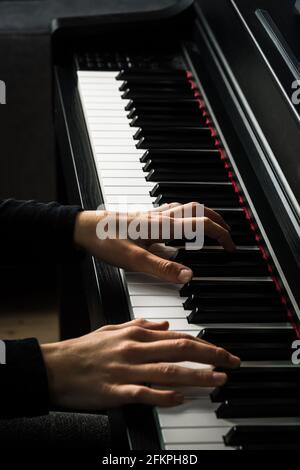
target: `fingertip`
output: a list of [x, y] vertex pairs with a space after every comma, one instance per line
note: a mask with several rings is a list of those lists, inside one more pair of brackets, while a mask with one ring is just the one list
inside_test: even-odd
[[181, 269], [178, 275], [177, 279], [180, 284], [185, 284], [189, 282], [192, 278], [193, 277], [193, 273], [190, 269], [186, 268], [182, 268], [184, 269]]
[[213, 382], [215, 386], [221, 386], [225, 384], [228, 378], [226, 374], [224, 373], [217, 372], [213, 372], [212, 375]]
[[232, 355], [230, 357], [230, 365], [235, 368], [238, 368], [239, 367], [241, 363], [241, 359], [239, 357]]

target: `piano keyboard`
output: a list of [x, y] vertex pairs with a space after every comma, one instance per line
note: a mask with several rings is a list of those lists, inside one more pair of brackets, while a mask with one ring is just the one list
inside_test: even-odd
[[[181, 406], [169, 409], [155, 408], [162, 448], [169, 450], [209, 449], [300, 449], [300, 370], [291, 364], [291, 344], [297, 335], [288, 321], [285, 307], [282, 303], [245, 214], [239, 203], [239, 197], [230, 181], [208, 121], [199, 109], [200, 96], [195, 94], [184, 70], [146, 71], [130, 69], [118, 71], [78, 71], [78, 85], [82, 106], [106, 209], [119, 211], [119, 203], [125, 203], [128, 210], [148, 210], [164, 203], [198, 201], [218, 211], [230, 226], [238, 250], [232, 254], [227, 253], [210, 239], [205, 238], [205, 245], [202, 251], [185, 251], [178, 242], [168, 243], [179, 248], [175, 260], [192, 268], [195, 278], [185, 286], [171, 285], [141, 273], [124, 273], [132, 317], [153, 320], [167, 319], [171, 330], [186, 332], [217, 344], [240, 356], [243, 362], [240, 370], [230, 371], [227, 385], [214, 390], [194, 388], [185, 389], [185, 402]], [[189, 367], [209, 367], [192, 363], [183, 363]]]

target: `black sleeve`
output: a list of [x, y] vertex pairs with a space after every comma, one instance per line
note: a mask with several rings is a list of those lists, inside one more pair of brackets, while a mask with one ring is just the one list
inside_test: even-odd
[[6, 200], [0, 200], [0, 263], [15, 263], [21, 261], [31, 261], [35, 262], [42, 261], [46, 259], [57, 261], [71, 259], [78, 254], [73, 242], [73, 235], [76, 216], [82, 208], [75, 206], [63, 206], [53, 202], [45, 204], [34, 201], [18, 201], [11, 199]]
[[[0, 418], [29, 417], [47, 414], [49, 410], [49, 399], [47, 374], [40, 348], [37, 340], [33, 338], [19, 340], [6, 340], [1, 343], [0, 352]], [[4, 343], [5, 349], [2, 348]]]

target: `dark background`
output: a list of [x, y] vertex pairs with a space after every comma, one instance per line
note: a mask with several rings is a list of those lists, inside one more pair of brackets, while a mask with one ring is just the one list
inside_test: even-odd
[[57, 199], [55, 163], [55, 147], [52, 117], [52, 75], [51, 52], [51, 32], [53, 20], [57, 18], [69, 18], [83, 16], [154, 10], [168, 7], [174, 4], [176, 0], [14, 0], [5, 1], [0, 0], [0, 80], [6, 81], [7, 97], [7, 104], [0, 107], [0, 197], [31, 198], [45, 201]]

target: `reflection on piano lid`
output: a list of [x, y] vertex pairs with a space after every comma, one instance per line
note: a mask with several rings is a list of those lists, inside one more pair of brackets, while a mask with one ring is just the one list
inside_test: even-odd
[[[185, 389], [186, 403], [173, 409], [146, 409], [137, 406], [124, 410], [125, 426], [131, 448], [198, 449], [276, 449], [279, 441], [282, 449], [299, 449], [300, 415], [299, 387], [300, 369], [291, 363], [292, 343], [299, 335], [299, 229], [295, 205], [280, 185], [276, 167], [268, 164], [267, 147], [277, 148], [277, 135], [291, 134], [294, 149], [299, 145], [299, 134], [293, 134], [293, 113], [282, 97], [280, 87], [274, 89], [273, 78], [267, 66], [262, 64], [259, 50], [255, 51], [239, 16], [227, 10], [227, 2], [202, 1], [186, 15], [182, 15], [182, 30], [170, 23], [159, 22], [156, 39], [147, 23], [137, 25], [140, 36], [138, 42], [131, 24], [121, 45], [114, 36], [117, 24], [96, 44], [110, 43], [110, 50], [91, 44], [76, 46], [70, 55], [75, 64], [75, 71], [60, 61], [56, 68], [58, 116], [57, 128], [65, 179], [70, 202], [77, 202], [79, 197], [85, 208], [93, 209], [102, 202], [108, 210], [114, 210], [122, 198], [133, 209], [149, 210], [155, 205], [176, 201], [183, 202], [198, 201], [220, 212], [230, 226], [238, 251], [230, 255], [206, 237], [203, 251], [188, 251], [178, 242], [168, 242], [178, 250], [175, 259], [190, 266], [195, 274], [193, 280], [185, 286], [170, 285], [149, 276], [96, 265], [96, 276], [100, 285], [104, 322], [124, 322], [130, 318], [167, 319], [172, 330], [183, 331], [223, 346], [241, 356], [243, 362], [240, 370], [230, 372], [227, 384], [216, 390]], [[239, 39], [232, 48], [237, 56], [243, 43], [243, 54], [253, 53], [255, 61], [247, 64], [261, 74], [255, 85], [257, 89], [264, 84], [266, 103], [274, 93], [280, 110], [289, 117], [286, 130], [273, 128], [273, 135], [261, 134], [270, 116], [268, 108], [258, 109], [256, 135], [244, 97], [248, 89], [251, 96], [252, 81], [243, 82], [242, 71], [225, 61], [226, 39], [232, 30]], [[93, 309], [91, 316], [93, 328], [99, 323], [100, 313]], [[221, 18], [224, 25], [216, 35], [215, 22]], [[107, 295], [108, 285], [114, 287], [114, 300]], [[186, 367], [208, 367], [187, 362]], [[215, 20], [210, 19], [214, 7]], [[284, 434], [290, 438], [280, 440]]]

